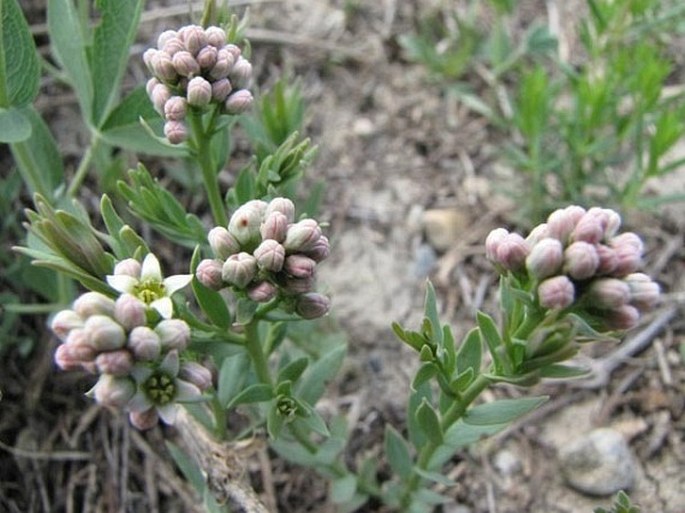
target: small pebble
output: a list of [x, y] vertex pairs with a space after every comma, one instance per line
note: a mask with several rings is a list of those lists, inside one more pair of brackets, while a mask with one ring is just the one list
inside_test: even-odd
[[458, 210], [444, 208], [446, 209], [436, 209], [426, 210], [423, 214], [422, 223], [426, 236], [427, 240], [436, 251], [443, 252], [451, 248], [462, 238], [468, 226], [468, 220], [465, 214]]
[[495, 454], [493, 461], [493, 464], [496, 470], [504, 477], [508, 477], [520, 471], [521, 467], [521, 463], [518, 457], [510, 450], [504, 449]]

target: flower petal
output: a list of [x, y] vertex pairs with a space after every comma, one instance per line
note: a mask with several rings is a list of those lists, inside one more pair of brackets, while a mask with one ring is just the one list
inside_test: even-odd
[[133, 293], [135, 287], [139, 282], [139, 280], [131, 276], [125, 275], [108, 275], [106, 278], [107, 282], [111, 287], [120, 292], [125, 293]]
[[180, 406], [174, 403], [170, 403], [163, 406], [158, 406], [157, 409], [159, 416], [165, 423], [170, 425], [175, 423], [178, 413]]
[[178, 374], [180, 366], [180, 362], [179, 355], [177, 350], [172, 350], [165, 356], [160, 365], [160, 370], [161, 370], [173, 377], [176, 377]]
[[152, 253], [148, 253], [142, 263], [141, 276], [140, 280], [143, 281], [150, 280], [155, 281], [162, 282], [163, 278], [159, 262], [156, 256]]
[[189, 382], [183, 380], [177, 379], [175, 382], [177, 393], [175, 400], [178, 402], [196, 402], [201, 401], [205, 399], [202, 394], [199, 388], [195, 385]]
[[154, 309], [158, 311], [161, 316], [165, 319], [171, 318], [173, 313], [173, 305], [171, 299], [168, 297], [163, 297], [152, 302], [149, 306]]
[[154, 406], [142, 390], [138, 390], [135, 395], [131, 398], [127, 404], [128, 410], [132, 412], [142, 412], [147, 410]]
[[134, 365], [130, 372], [131, 375], [138, 384], [142, 384], [153, 374], [153, 370], [149, 366], [143, 365]]
[[189, 284], [192, 279], [192, 274], [187, 274], [185, 275], [174, 275], [167, 278], [163, 281], [167, 295], [170, 296], [175, 292], [183, 288]]

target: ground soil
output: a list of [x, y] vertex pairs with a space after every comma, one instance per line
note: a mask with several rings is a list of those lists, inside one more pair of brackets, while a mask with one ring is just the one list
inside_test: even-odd
[[[334, 315], [348, 336], [350, 357], [327, 399], [330, 408], [346, 407], [355, 412], [355, 441], [348, 460], [380, 452], [384, 421], [403, 429], [407, 386], [418, 364], [416, 355], [399, 344], [389, 327], [392, 321], [418, 327], [427, 277], [436, 284], [443, 321], [452, 323], [457, 336], [470, 329], [475, 309], [494, 311], [494, 277], [480, 246], [486, 234], [496, 226], [516, 227], [516, 204], [510, 193], [521, 184], [499, 156], [500, 135], [483, 119], [444, 94], [444, 85], [431, 80], [424, 66], [408, 61], [398, 42], [439, 0], [379, 1], [296, 0], [252, 5], [251, 32], [257, 82], [266, 86], [284, 71], [299, 75], [307, 105], [307, 132], [321, 149], [306, 178], [308, 186], [323, 181], [326, 189], [320, 217], [327, 223], [333, 250], [318, 279], [333, 298]], [[637, 457], [639, 478], [631, 495], [646, 513], [685, 513], [685, 366], [678, 349], [685, 341], [683, 313], [685, 263], [683, 210], [677, 208], [655, 214], [629, 213], [625, 222], [647, 238], [646, 269], [662, 283], [666, 295], [664, 305], [629, 336], [638, 337], [669, 308], [675, 312], [643, 349], [590, 386], [581, 382], [543, 383], [529, 392], [551, 395], [546, 408], [501, 434], [460, 453], [445, 470], [459, 485], [443, 492], [454, 499], [442, 511], [457, 513], [581, 513], [609, 503], [609, 498], [587, 497], [567, 487], [560, 474], [559, 448], [599, 426], [614, 427], [625, 436]], [[0, 376], [0, 511], [180, 511], [201, 511], [190, 487], [184, 483], [166, 453], [163, 436], [174, 437], [173, 428], [137, 434], [123, 418], [99, 409], [81, 395], [89, 386], [78, 375], [54, 372], [51, 359], [54, 343], [39, 321], [27, 320], [39, 338], [35, 351], [25, 359], [9, 353]], [[310, 471], [294, 467], [265, 452], [249, 469], [262, 494], [275, 512], [336, 511], [326, 498], [326, 483]], [[68, 158], [76, 159], [82, 139], [73, 98], [47, 81], [38, 107], [46, 112]], [[525, 1], [511, 29], [514, 35], [536, 21], [550, 24], [550, 5], [561, 9], [559, 29], [566, 53], [575, 55], [575, 22], [585, 2]], [[134, 60], [157, 31], [187, 19], [166, 17], [164, 8], [182, 2], [149, 2]], [[617, 346], [605, 343], [588, 350], [584, 356], [611, 357]], [[485, 399], [529, 393], [501, 386]], [[669, 184], [654, 184], [653, 188], [684, 188], [682, 173]], [[125, 79], [128, 87], [142, 76], [135, 65]], [[40, 25], [42, 1], [34, 1], [32, 14]], [[385, 511], [370, 504], [359, 511]]]

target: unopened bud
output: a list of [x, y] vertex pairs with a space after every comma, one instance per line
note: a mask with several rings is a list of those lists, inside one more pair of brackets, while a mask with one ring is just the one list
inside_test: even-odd
[[596, 244], [600, 242], [604, 235], [604, 229], [606, 226], [607, 218], [595, 210], [591, 209], [587, 212], [580, 219], [576, 225], [571, 235], [571, 239], [574, 241], [583, 241], [592, 244]]
[[151, 101], [156, 111], [163, 115], [164, 111], [164, 106], [172, 94], [170, 88], [164, 84], [159, 83], [153, 88], [151, 97]]
[[651, 310], [658, 302], [660, 295], [660, 286], [647, 275], [643, 273], [633, 273], [626, 276], [624, 279], [630, 291], [630, 303], [642, 310]]
[[242, 57], [239, 57], [229, 73], [229, 77], [236, 88], [244, 88], [248, 87], [252, 76], [252, 65], [248, 60]]
[[153, 428], [158, 424], [159, 418], [156, 408], [151, 408], [144, 411], [133, 411], [129, 412], [129, 420], [132, 425], [139, 430], [144, 431]]
[[136, 386], [132, 379], [125, 377], [118, 377], [108, 374], [102, 374], [95, 385], [88, 394], [93, 396], [98, 403], [104, 406], [116, 408], [123, 408], [135, 394]]
[[212, 100], [218, 103], [224, 102], [228, 96], [232, 91], [232, 86], [230, 81], [226, 78], [212, 82]]
[[205, 34], [208, 44], [213, 46], [218, 49], [223, 48], [226, 42], [226, 35], [225, 31], [221, 28], [216, 26], [210, 26], [205, 29]]
[[217, 53], [217, 57], [216, 62], [209, 72], [210, 79], [218, 80], [227, 78], [234, 64], [235, 60], [232, 54], [221, 48]]
[[189, 51], [179, 51], [173, 55], [172, 60], [173, 65], [178, 75], [185, 77], [189, 77], [197, 75], [200, 73], [200, 66], [194, 56]]
[[287, 252], [299, 252], [306, 251], [314, 247], [322, 235], [321, 230], [317, 222], [313, 219], [304, 219], [288, 227], [286, 238], [283, 244]]
[[161, 351], [161, 341], [159, 335], [152, 329], [146, 326], [138, 326], [131, 331], [128, 338], [127, 346], [137, 361], [153, 361], [159, 358]]
[[272, 239], [282, 243], [285, 239], [289, 223], [285, 214], [275, 211], [267, 214], [264, 221], [260, 227], [260, 233], [263, 239]]
[[199, 263], [195, 273], [195, 275], [202, 285], [213, 290], [219, 290], [225, 286], [222, 277], [222, 273], [223, 261], [218, 259], [204, 259]]
[[314, 284], [314, 280], [312, 277], [306, 278], [297, 278], [289, 276], [285, 278], [285, 283], [283, 289], [283, 293], [290, 295], [297, 295], [306, 293], [312, 291]]
[[586, 279], [592, 277], [596, 272], [599, 266], [599, 257], [594, 246], [586, 242], [581, 241], [577, 241], [568, 246], [564, 253], [564, 269], [573, 279], [580, 280]]
[[157, 51], [151, 58], [151, 64], [153, 68], [153, 74], [163, 81], [168, 83], [173, 82], [178, 78], [177, 70], [170, 55], [163, 51]]
[[172, 96], [164, 105], [164, 116], [166, 120], [177, 121], [181, 121], [185, 119], [187, 110], [186, 99], [180, 96]]
[[189, 382], [197, 387], [202, 391], [209, 389], [212, 385], [212, 372], [204, 366], [197, 362], [184, 362], [179, 369], [179, 378], [185, 381]]
[[614, 309], [628, 303], [630, 299], [630, 289], [627, 283], [622, 280], [611, 278], [604, 278], [593, 280], [589, 288], [589, 296], [592, 301], [592, 305], [604, 309]]
[[207, 38], [204, 30], [201, 26], [195, 25], [190, 25], [182, 28], [179, 32], [179, 37], [181, 38], [189, 52], [193, 55], [197, 55], [199, 51], [207, 45]]
[[222, 260], [224, 260], [231, 255], [240, 252], [240, 244], [236, 238], [224, 227], [216, 227], [211, 229], [208, 235], [208, 241], [213, 252], [216, 257]]
[[139, 261], [135, 259], [131, 258], [127, 258], [117, 263], [114, 268], [113, 275], [123, 275], [130, 276], [136, 278], [140, 278], [141, 269], [142, 267]]
[[540, 305], [544, 308], [551, 309], [562, 309], [571, 305], [575, 298], [575, 289], [573, 284], [568, 277], [562, 275], [549, 278], [541, 282], [537, 290], [538, 297]]
[[227, 43], [222, 49], [230, 54], [231, 54], [235, 62], [241, 57], [242, 53], [242, 52], [240, 48], [234, 44], [230, 43]]
[[496, 262], [506, 269], [512, 271], [517, 271], [523, 268], [527, 257], [529, 253], [529, 248], [523, 237], [515, 233], [508, 233], [500, 242], [497, 248]]
[[257, 269], [257, 261], [255, 257], [245, 252], [242, 252], [231, 256], [224, 262], [222, 269], [222, 276], [223, 280], [239, 288], [244, 288], [253, 280], [256, 275]]
[[202, 70], [208, 70], [212, 69], [215, 65], [217, 61], [218, 55], [217, 49], [212, 46], [206, 46], [200, 50], [196, 58], [199, 65]]
[[135, 327], [146, 325], [146, 313], [147, 309], [146, 304], [136, 297], [131, 294], [126, 293], [119, 296], [115, 303], [114, 314], [115, 319], [128, 333]]
[[210, 83], [202, 77], [195, 77], [188, 83], [187, 94], [187, 100], [189, 105], [200, 107], [208, 105], [212, 97], [212, 88]]
[[277, 293], [277, 288], [271, 283], [267, 281], [263, 281], [252, 286], [247, 289], [247, 294], [249, 298], [253, 301], [262, 303], [267, 302], [274, 298]]
[[157, 42], [157, 47], [161, 49], [170, 39], [178, 37], [178, 33], [174, 30], [166, 30], [161, 33], [158, 37]]
[[281, 197], [276, 197], [269, 202], [266, 208], [265, 214], [266, 218], [274, 212], [279, 212], [283, 214], [286, 218], [289, 223], [293, 223], [295, 218], [295, 206], [293, 202], [289, 198]]
[[551, 238], [548, 228], [546, 223], [542, 223], [534, 227], [525, 239], [525, 240], [529, 247], [533, 247], [541, 240], [547, 238]]
[[610, 247], [618, 248], [622, 246], [629, 246], [641, 254], [644, 250], [644, 245], [640, 237], [636, 234], [632, 232], [624, 232], [612, 238], [609, 242]]
[[151, 77], [146, 83], [146, 91], [148, 95], [148, 96], [151, 100], [152, 98], [153, 91], [156, 86], [161, 84], [161, 82], [155, 77]]
[[636, 326], [639, 320], [640, 314], [638, 309], [631, 305], [623, 305], [606, 313], [604, 317], [609, 329], [618, 330], [627, 330]]
[[249, 109], [254, 101], [251, 92], [246, 89], [239, 89], [239, 90], [232, 92], [227, 98], [224, 105], [226, 113], [230, 115], [237, 115], [241, 114]]
[[[142, 57], [144, 62], [150, 73], [155, 74], [154, 61], [156, 55], [159, 50], [153, 48], [149, 48], [143, 53]], [[150, 90], [148, 90], [148, 95], [150, 95]]]
[[595, 249], [599, 258], [599, 265], [597, 269], [597, 275], [611, 275], [618, 265], [618, 258], [615, 251], [611, 247], [601, 244], [596, 244]]
[[322, 294], [316, 293], [308, 293], [300, 295], [297, 299], [295, 309], [296, 313], [305, 319], [312, 319], [321, 317], [328, 313], [330, 306], [330, 299]]
[[110, 374], [116, 376], [125, 376], [129, 374], [133, 366], [133, 356], [127, 349], [121, 349], [121, 350], [102, 352], [95, 359], [95, 363], [99, 372], [103, 374]]
[[320, 262], [326, 259], [330, 254], [330, 244], [328, 239], [326, 236], [322, 235], [312, 248], [306, 251], [306, 255], [313, 259], [315, 262]]
[[642, 250], [633, 244], [627, 243], [614, 246], [614, 252], [616, 256], [616, 265], [612, 273], [612, 275], [619, 277], [625, 276], [629, 274], [634, 273], [642, 266]]
[[485, 242], [486, 258], [493, 263], [497, 261], [497, 250], [499, 246], [509, 233], [506, 229], [502, 228], [498, 228], [491, 231], [486, 238]]
[[180, 121], [170, 121], [165, 121], [164, 128], [164, 134], [171, 144], [179, 144], [186, 140], [188, 135], [186, 126], [184, 122]]
[[180, 52], [186, 50], [186, 48], [182, 41], [177, 37], [172, 37], [167, 40], [164, 45], [160, 48], [171, 57]]
[[563, 247], [559, 240], [552, 238], [545, 238], [536, 243], [532, 248], [526, 259], [526, 267], [531, 275], [538, 279], [543, 279], [555, 275], [561, 268], [563, 261]]
[[61, 343], [57, 348], [54, 355], [55, 364], [62, 370], [67, 371], [74, 371], [84, 369], [84, 361], [79, 356], [78, 349]]
[[60, 340], [64, 341], [71, 330], [83, 327], [84, 323], [83, 319], [73, 310], [63, 310], [55, 314], [50, 323], [51, 329]]
[[108, 316], [102, 315], [94, 315], [85, 320], [84, 329], [91, 345], [99, 351], [109, 351], [118, 349], [124, 346], [126, 341], [126, 336], [123, 327]]
[[263, 218], [263, 214], [264, 210], [260, 204], [250, 201], [240, 207], [234, 212], [229, 221], [228, 230], [242, 246], [248, 246], [256, 243], [261, 238], [260, 229]]
[[154, 329], [155, 333], [159, 336], [162, 348], [164, 352], [175, 349], [181, 351], [186, 348], [190, 340], [190, 329], [188, 325], [185, 321], [178, 319], [163, 319]]
[[559, 209], [551, 213], [547, 220], [548, 236], [556, 238], [565, 244], [568, 240], [577, 223], [586, 211], [582, 207], [576, 206], [570, 206], [563, 209]]
[[316, 263], [314, 260], [306, 256], [299, 254], [294, 254], [286, 257], [283, 269], [289, 274], [297, 278], [308, 278], [313, 276], [315, 271]]
[[604, 209], [607, 215], [607, 220], [604, 237], [607, 240], [609, 240], [615, 236], [620, 228], [622, 220], [619, 214], [613, 210], [609, 209]]
[[285, 256], [285, 250], [283, 246], [275, 240], [271, 239], [266, 239], [257, 247], [253, 253], [259, 267], [268, 271], [275, 272], [279, 272], [283, 267]]

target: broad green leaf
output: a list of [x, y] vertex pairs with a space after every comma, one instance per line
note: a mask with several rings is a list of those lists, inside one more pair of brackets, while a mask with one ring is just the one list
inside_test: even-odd
[[392, 426], [387, 425], [385, 430], [384, 449], [389, 464], [395, 474], [405, 481], [409, 479], [413, 473], [412, 469], [413, 464], [408, 445], [406, 441]]
[[249, 367], [249, 359], [245, 353], [238, 353], [238, 354], [225, 358], [221, 365], [218, 378], [218, 388], [217, 395], [220, 404], [224, 406], [228, 404], [230, 400], [236, 396], [247, 378]]
[[292, 382], [296, 382], [301, 376], [307, 367], [309, 363], [309, 358], [306, 357], [302, 357], [291, 362], [279, 371], [277, 382], [279, 382], [288, 380]]
[[93, 33], [93, 44], [91, 58], [94, 90], [92, 119], [95, 126], [101, 126], [108, 112], [118, 95], [119, 85], [129, 57], [129, 48], [135, 37], [144, 0], [97, 0], [96, 5], [100, 12], [100, 21]]
[[0, 98], [0, 107], [19, 107], [32, 103], [39, 91], [40, 67], [35, 46], [28, 25], [16, 0], [2, 0], [0, 4], [1, 13], [0, 38]]
[[430, 442], [436, 445], [440, 445], [443, 440], [443, 434], [438, 415], [428, 401], [424, 398], [421, 403], [416, 412], [416, 416], [418, 424]]
[[472, 369], [475, 376], [479, 373], [481, 365], [482, 355], [482, 343], [478, 328], [472, 328], [466, 335], [457, 353], [457, 372], [460, 376], [469, 369]]
[[334, 464], [347, 445], [348, 439], [348, 434], [347, 421], [343, 415], [339, 415], [332, 418], [330, 425], [330, 431], [327, 439], [320, 444], [316, 454], [316, 460], [319, 464], [329, 466]]
[[305, 402], [309, 404], [315, 404], [323, 394], [326, 385], [337, 373], [344, 359], [347, 349], [345, 345], [340, 345], [325, 354], [318, 360], [309, 366], [303, 375], [298, 387], [298, 396]]
[[26, 117], [21, 110], [13, 107], [7, 108], [0, 108], [0, 143], [15, 143], [27, 140], [31, 135], [32, 129], [30, 121]]
[[483, 438], [496, 433], [507, 427], [509, 423], [493, 425], [469, 425], [460, 420], [451, 426], [445, 433], [444, 439], [444, 444], [440, 446], [432, 457], [429, 463], [428, 468], [433, 471], [438, 471], [445, 463], [451, 459], [458, 450], [474, 443]]
[[87, 121], [92, 122], [93, 84], [90, 67], [87, 56], [87, 46], [84, 36], [85, 27], [82, 26], [72, 0], [48, 0], [47, 18], [52, 50], [56, 57], [63, 67], [76, 93], [83, 116]]
[[351, 474], [347, 474], [342, 477], [335, 479], [331, 484], [331, 501], [336, 504], [341, 504], [350, 501], [355, 495], [357, 488], [357, 481], [355, 475]]
[[323, 418], [317, 411], [312, 408], [306, 408], [308, 414], [305, 416], [299, 417], [294, 420], [294, 424], [298, 424], [325, 437], [330, 435], [328, 428]]
[[469, 409], [463, 419], [465, 423], [472, 425], [497, 425], [505, 423], [509, 423], [530, 412], [548, 400], [547, 396], [539, 397], [526, 397], [515, 399], [506, 399], [498, 400], [488, 403], [475, 406]]
[[257, 383], [249, 386], [236, 395], [227, 403], [226, 408], [227, 410], [241, 404], [247, 404], [270, 401], [274, 396], [274, 391], [270, 384]]

